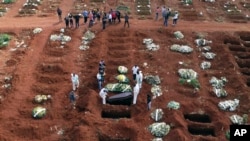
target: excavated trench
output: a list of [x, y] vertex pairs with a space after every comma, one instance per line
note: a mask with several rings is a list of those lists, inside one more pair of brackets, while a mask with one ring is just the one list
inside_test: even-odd
[[237, 62], [237, 63], [240, 68], [250, 68], [250, 59], [240, 59], [235, 61]]
[[121, 65], [125, 65], [126, 66], [131, 60], [128, 58], [124, 59], [120, 59], [120, 60], [116, 58], [118, 60], [110, 60], [106, 61], [108, 65], [109, 64], [112, 64], [113, 66], [117, 66], [117, 67]]
[[246, 47], [250, 47], [250, 33], [248, 32], [241, 32], [240, 34], [239, 32], [240, 38], [243, 42], [243, 45]]
[[189, 120], [195, 122], [207, 123], [211, 123], [211, 119], [210, 119], [209, 115], [205, 114], [184, 114], [184, 118], [187, 120]]
[[241, 32], [243, 33], [239, 33], [240, 37], [241, 40], [246, 41], [250, 41], [250, 32]]
[[67, 50], [66, 52], [64, 48], [64, 50], [62, 49], [52, 48], [50, 49], [45, 51], [46, 55], [54, 57], [61, 57], [67, 54]]
[[250, 53], [248, 52], [233, 52], [233, 55], [236, 56], [238, 57], [236, 58], [245, 59], [250, 59]]
[[115, 51], [115, 50], [111, 52], [106, 53], [111, 57], [118, 58], [123, 58], [129, 54], [129, 52], [127, 51], [121, 51], [123, 52], [119, 51]]
[[246, 48], [241, 46], [242, 45], [230, 45], [228, 46], [230, 50], [230, 51], [243, 52], [247, 52], [247, 49]]
[[108, 49], [112, 50], [116, 50], [120, 51], [129, 50], [128, 48], [128, 44], [121, 44], [115, 43], [117, 44], [110, 44], [108, 47]]
[[189, 133], [191, 133], [193, 135], [210, 136], [215, 136], [215, 133], [214, 128], [210, 127], [196, 126], [189, 125], [188, 128]]
[[131, 139], [130, 138], [122, 137], [111, 137], [103, 135], [99, 135], [99, 141], [131, 141]]
[[232, 38], [228, 38], [224, 40], [224, 44], [238, 45], [240, 45], [241, 44], [239, 40], [235, 38], [231, 37]]
[[250, 77], [248, 77], [246, 81], [247, 86], [250, 87]]
[[250, 41], [244, 41], [243, 44], [245, 47], [250, 47]]
[[245, 80], [246, 85], [250, 87], [250, 77], [249, 79], [250, 73], [250, 49], [249, 51], [250, 43], [250, 36], [249, 32], [246, 32], [242, 31], [237, 33], [239, 37], [239, 39], [234, 36], [232, 37], [226, 37], [228, 38], [224, 40], [224, 44], [228, 44], [228, 47], [231, 52], [235, 57], [236, 58], [235, 60], [239, 67], [240, 67], [240, 71], [243, 75], [243, 77], [245, 77], [246, 82]]
[[47, 64], [42, 63], [38, 65], [37, 68], [39, 72], [44, 73], [61, 74], [65, 73], [64, 72], [63, 67], [62, 65], [48, 64]]
[[250, 76], [250, 69], [246, 68], [240, 68], [240, 72], [245, 75]]
[[13, 66], [17, 64], [17, 61], [13, 59], [9, 59], [11, 60], [8, 60], [4, 63], [9, 67]]
[[109, 118], [113, 119], [126, 118], [131, 118], [131, 111], [129, 110], [103, 110], [101, 113], [102, 118]]

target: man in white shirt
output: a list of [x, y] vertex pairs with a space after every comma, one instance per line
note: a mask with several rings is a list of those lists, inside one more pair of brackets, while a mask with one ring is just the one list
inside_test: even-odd
[[173, 19], [173, 25], [174, 27], [177, 23], [178, 17], [179, 16], [178, 11], [175, 11]]
[[100, 92], [99, 93], [99, 94], [102, 99], [102, 103], [105, 104], [106, 104], [106, 98], [108, 90], [106, 88], [102, 88]]
[[139, 69], [138, 65], [134, 65], [132, 68], [133, 76], [133, 80], [137, 80], [136, 79], [137, 72]]
[[71, 74], [71, 78], [73, 89], [74, 92], [79, 86], [79, 78], [77, 74], [73, 73]]

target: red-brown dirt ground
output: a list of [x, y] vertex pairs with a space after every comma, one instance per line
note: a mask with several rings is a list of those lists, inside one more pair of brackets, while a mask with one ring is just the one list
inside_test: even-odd
[[[142, 16], [137, 14], [134, 0], [108, 0], [104, 3], [87, 0], [43, 0], [36, 14], [28, 15], [17, 14], [19, 10], [27, 0], [18, 0], [11, 4], [0, 4], [10, 9], [0, 18], [0, 33], [7, 33], [13, 36], [8, 46], [0, 50], [0, 84], [5, 85], [4, 76], [12, 76], [11, 89], [0, 88], [0, 141], [148, 141], [155, 138], [148, 130], [148, 126], [155, 122], [149, 115], [155, 108], [163, 108], [164, 115], [161, 121], [171, 125], [170, 132], [162, 140], [167, 141], [227, 141], [225, 134], [231, 123], [229, 116], [233, 114], [242, 115], [246, 113], [249, 117], [250, 100], [249, 53], [250, 30], [249, 19], [244, 16], [250, 14], [249, 10], [243, 7], [243, 1], [234, 1], [234, 5], [238, 6], [243, 14], [226, 14], [223, 5], [227, 0], [218, 0], [214, 3], [208, 3], [202, 0], [193, 0], [193, 5], [183, 6], [180, 1], [165, 0], [151, 0], [151, 15]], [[105, 80], [105, 84], [116, 82], [115, 77], [117, 73], [117, 68], [120, 64], [129, 68], [128, 76], [132, 81], [132, 74], [131, 69], [133, 65], [138, 64], [144, 74], [158, 75], [161, 79], [161, 87], [164, 94], [152, 100], [152, 109], [148, 112], [146, 103], [147, 95], [152, 87], [144, 81], [136, 105], [127, 106], [119, 105], [102, 105], [97, 85], [96, 76], [98, 69], [98, 64], [101, 59], [105, 60], [107, 66]], [[64, 48], [60, 48], [60, 43], [50, 41], [50, 34], [58, 33], [60, 29], [65, 27], [64, 22], [58, 22], [56, 7], [59, 6], [63, 12], [63, 17], [69, 12], [81, 11], [85, 8], [89, 9], [96, 8], [107, 11], [111, 8], [115, 9], [118, 5], [124, 5], [130, 7], [130, 28], [123, 28], [124, 19], [115, 25], [108, 25], [106, 29], [102, 31], [100, 22], [96, 22], [91, 30], [96, 36], [89, 44], [90, 48], [85, 51], [80, 50], [81, 38], [88, 28], [83, 23], [83, 18], [80, 19], [80, 27], [76, 29], [66, 29], [65, 34], [71, 36], [72, 40], [66, 44]], [[212, 67], [207, 70], [201, 70], [200, 63], [205, 60], [194, 42], [198, 34], [203, 34], [207, 39], [212, 41], [212, 52], [216, 53], [216, 57], [211, 61]], [[180, 12], [180, 18], [176, 26], [163, 26], [163, 20], [154, 21], [155, 7], [164, 5]], [[201, 88], [196, 94], [191, 87], [178, 83], [179, 77], [177, 71], [181, 68], [191, 68], [197, 72]], [[228, 82], [225, 87], [228, 96], [224, 98], [218, 98], [211, 92], [212, 88], [209, 81], [213, 75], [219, 78], [223, 76], [227, 78]], [[80, 78], [80, 86], [77, 92], [78, 97], [75, 110], [71, 108], [68, 95], [72, 87], [70, 76], [71, 72], [76, 72]], [[217, 107], [219, 101], [239, 98], [240, 103], [235, 112], [222, 111]], [[192, 113], [203, 113], [209, 116], [211, 122], [205, 123], [187, 120], [184, 115]], [[102, 112], [111, 109], [118, 112], [127, 112], [131, 117], [115, 119], [102, 117]], [[190, 46], [195, 50], [189, 54], [183, 54], [169, 50], [172, 44], [185, 44]], [[37, 120], [32, 118], [31, 112], [33, 108], [40, 105], [47, 109], [47, 113], [44, 118]], [[160, 45], [160, 49], [156, 51], [148, 51], [142, 42], [144, 38], [152, 38], [156, 44]], [[211, 135], [194, 135], [188, 131], [190, 127], [202, 127], [211, 129]], [[33, 99], [36, 94], [51, 94], [53, 99], [42, 104], [34, 104]], [[177, 110], [169, 110], [166, 106], [168, 102], [173, 100], [180, 102], [181, 108]], [[184, 39], [179, 40], [174, 37], [174, 31], [180, 31], [185, 35]], [[38, 34], [33, 34], [32, 29], [39, 27], [44, 30]], [[22, 41], [28, 46], [16, 48], [16, 43]], [[179, 65], [180, 60], [186, 65]], [[143, 67], [144, 63], [148, 63], [147, 67]], [[244, 1], [249, 4], [249, 0]], [[200, 11], [204, 15], [199, 15]], [[173, 19], [169, 19], [170, 24]]]

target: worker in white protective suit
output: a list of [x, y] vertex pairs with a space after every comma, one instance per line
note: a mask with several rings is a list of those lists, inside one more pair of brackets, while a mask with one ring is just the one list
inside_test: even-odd
[[104, 104], [106, 104], [106, 99], [108, 90], [106, 88], [102, 88], [100, 92], [99, 93], [99, 94], [103, 101], [101, 102]]
[[133, 104], [136, 104], [137, 98], [138, 95], [140, 90], [139, 85], [138, 83], [134, 86], [133, 91]]
[[139, 70], [139, 66], [137, 65], [135, 65], [132, 67], [133, 77], [134, 82], [136, 79], [137, 71]]
[[140, 89], [142, 86], [143, 76], [142, 71], [138, 70], [140, 71], [137, 71], [136, 81], [139, 86]]
[[79, 78], [77, 74], [73, 73], [71, 74], [71, 78], [73, 89], [74, 92], [79, 86]]

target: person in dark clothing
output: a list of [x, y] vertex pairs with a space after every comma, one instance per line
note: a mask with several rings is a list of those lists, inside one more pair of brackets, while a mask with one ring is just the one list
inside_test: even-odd
[[70, 12], [68, 17], [69, 17], [70, 28], [73, 28], [73, 17], [71, 13]]
[[168, 20], [171, 13], [170, 12], [168, 8], [164, 13], [164, 26], [167, 26], [168, 24]]
[[[97, 17], [97, 11], [96, 10], [92, 10], [92, 13], [93, 13], [93, 24], [94, 24], [95, 21]], [[93, 26], [93, 25], [92, 26]]]
[[77, 95], [73, 92], [75, 91], [71, 91], [69, 94], [69, 98], [73, 108], [75, 109], [76, 101]]
[[102, 26], [103, 28], [102, 29], [104, 30], [106, 26], [107, 18], [107, 16], [105, 12], [102, 18]]
[[105, 60], [101, 60], [99, 63], [99, 71], [101, 69], [105, 70], [106, 65], [104, 61]]
[[150, 110], [151, 108], [151, 98], [150, 94], [147, 94], [147, 109]]
[[57, 10], [58, 18], [59, 18], [59, 22], [63, 21], [62, 20], [62, 11], [58, 6]]
[[101, 76], [102, 85], [104, 83], [105, 69], [106, 66], [104, 60], [101, 60], [99, 63], [99, 73]]
[[79, 24], [80, 16], [81, 15], [77, 14], [74, 16], [75, 22], [75, 28], [79, 28]]
[[69, 17], [67, 15], [64, 19], [66, 27], [67, 29], [69, 26]]
[[120, 19], [121, 15], [120, 11], [117, 10], [116, 13], [119, 24], [121, 21]]
[[126, 25], [127, 24], [129, 28], [129, 17], [126, 13], [125, 16], [124, 19], [125, 17], [124, 28]]
[[101, 11], [100, 13], [99, 9], [97, 9], [97, 15], [96, 13], [97, 21], [100, 21], [101, 19]]

